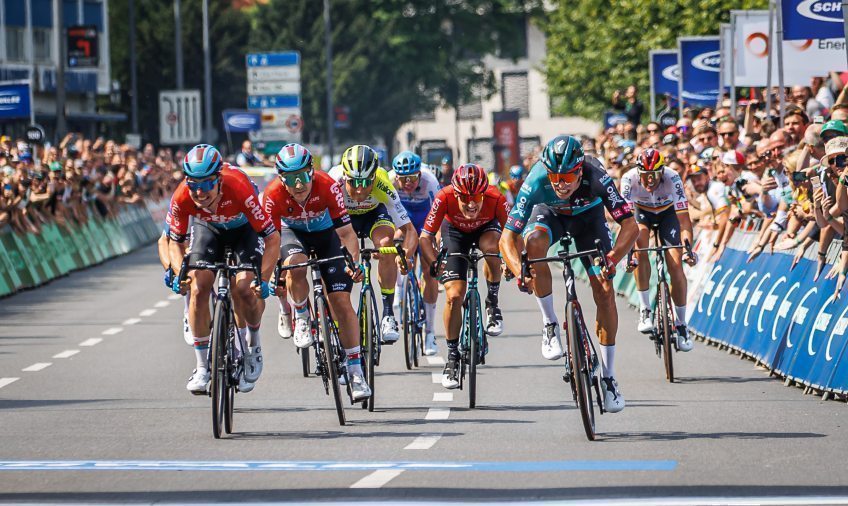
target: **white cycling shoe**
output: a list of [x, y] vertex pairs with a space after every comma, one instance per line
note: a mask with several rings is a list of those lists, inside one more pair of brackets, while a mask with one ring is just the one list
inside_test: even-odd
[[679, 351], [683, 352], [687, 352], [691, 351], [694, 347], [694, 343], [691, 338], [688, 334], [688, 331], [685, 325], [678, 325], [676, 329], [678, 337], [677, 340], [677, 347]]
[[383, 317], [381, 324], [381, 335], [383, 344], [393, 344], [399, 340], [399, 329], [398, 324], [394, 316], [390, 315], [387, 315]]
[[293, 341], [296, 347], [303, 349], [307, 348], [313, 344], [313, 338], [308, 319], [304, 318], [295, 318], [295, 327], [293, 337]]
[[625, 407], [625, 401], [619, 389], [617, 382], [614, 377], [601, 377], [601, 388], [604, 401], [604, 410], [611, 413], [616, 413], [622, 411]]
[[503, 330], [503, 318], [499, 307], [495, 306], [486, 306], [486, 333], [490, 336], [498, 336], [502, 334]]
[[251, 382], [246, 379], [244, 374], [242, 374], [239, 379], [239, 383], [238, 388], [239, 392], [244, 393], [248, 393], [253, 390], [255, 386], [255, 382]]
[[205, 395], [208, 391], [208, 384], [211, 378], [210, 370], [206, 369], [195, 369], [192, 374], [185, 388], [194, 395]]
[[364, 377], [363, 373], [361, 371], [357, 371], [350, 374], [351, 378], [351, 393], [354, 402], [362, 401], [371, 397], [372, 392]]
[[291, 313], [282, 313], [282, 311], [279, 315], [278, 324], [278, 333], [282, 339], [289, 339], [293, 336], [292, 325], [292, 317]]
[[541, 349], [543, 358], [550, 360], [559, 360], [564, 354], [560, 339], [559, 327], [557, 323], [550, 323], [545, 325], [543, 332], [543, 336]]
[[442, 380], [441, 382], [443, 387], [447, 389], [457, 389], [460, 385], [458, 376], [459, 372], [459, 359], [457, 358], [452, 359], [449, 354], [448, 360], [443, 371]]
[[424, 346], [423, 351], [423, 355], [428, 356], [435, 356], [438, 352], [438, 348], [435, 337], [434, 333], [430, 332], [425, 334]]
[[263, 368], [263, 358], [261, 346], [249, 347], [244, 357], [244, 376], [245, 380], [251, 383], [255, 383], [261, 375]]
[[646, 334], [650, 334], [654, 332], [654, 328], [652, 310], [645, 308], [640, 311], [640, 313], [637, 330], [641, 333]]

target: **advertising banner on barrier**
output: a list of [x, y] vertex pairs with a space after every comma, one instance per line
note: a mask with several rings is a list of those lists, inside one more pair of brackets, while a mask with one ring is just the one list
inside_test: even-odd
[[798, 40], [840, 38], [845, 38], [843, 21], [842, 0], [780, 0], [784, 40]]
[[652, 88], [655, 94], [659, 95], [668, 94], [674, 97], [678, 96], [678, 87], [679, 71], [677, 50], [650, 50], [649, 55], [652, 72], [651, 76]]
[[[770, 46], [768, 35], [768, 10], [731, 11], [732, 24], [735, 28], [734, 40], [736, 49], [734, 66], [736, 71], [735, 78], [736, 86], [766, 86], [768, 74], [768, 54]], [[784, 83], [789, 86], [800, 85], [809, 86], [811, 78], [815, 76], [825, 76], [829, 71], [846, 69], [845, 46], [845, 38], [834, 39], [783, 41], [784, 75]], [[776, 61], [772, 69], [772, 83], [778, 82]]]
[[715, 36], [707, 37], [684, 37], [678, 38], [678, 48], [680, 71], [679, 93], [686, 104], [705, 105], [710, 105], [714, 106], [720, 93], [720, 67], [721, 63], [720, 46], [720, 38]]

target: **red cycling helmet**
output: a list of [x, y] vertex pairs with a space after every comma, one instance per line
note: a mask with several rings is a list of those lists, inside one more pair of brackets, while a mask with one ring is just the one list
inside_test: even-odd
[[653, 172], [662, 170], [664, 163], [664, 158], [658, 150], [651, 148], [647, 148], [639, 156], [637, 164], [640, 166], [640, 171], [647, 172]]
[[454, 171], [451, 181], [452, 186], [455, 192], [465, 195], [479, 195], [484, 193], [487, 189], [489, 185], [487, 174], [483, 168], [476, 164], [463, 164]]

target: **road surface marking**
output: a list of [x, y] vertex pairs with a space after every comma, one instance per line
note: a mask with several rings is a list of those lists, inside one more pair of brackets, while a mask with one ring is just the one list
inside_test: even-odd
[[167, 300], [162, 300], [153, 305], [157, 308], [162, 308], [166, 307], [170, 305], [170, 302]]
[[184, 297], [182, 295], [174, 294], [170, 294], [168, 298], [170, 300], [178, 300]]
[[100, 338], [90, 338], [80, 343], [79, 342], [79, 346], [84, 347], [90, 347], [95, 345], [98, 344], [104, 340]]
[[140, 322], [142, 320], [139, 318], [129, 318], [122, 323], [122, 325], [128, 326], [130, 325], [134, 325]]
[[102, 332], [102, 335], [115, 335], [123, 331], [123, 327], [113, 327], [108, 329], [107, 329]]
[[59, 359], [69, 358], [70, 357], [77, 354], [81, 350], [66, 350], [64, 351], [59, 353], [53, 356], [52, 358]]
[[433, 402], [453, 402], [453, 392], [435, 392], [433, 395]]
[[397, 469], [393, 469], [391, 470], [378, 470], [366, 476], [349, 487], [351, 488], [380, 488], [399, 475], [404, 471]]
[[145, 309], [139, 313], [139, 316], [144, 317], [146, 317], [151, 316], [157, 312], [157, 310], [155, 309]]
[[2, 388], [20, 379], [21, 378], [13, 377], [2, 377], [4, 378], [0, 378], [0, 388]]
[[440, 372], [432, 372], [431, 375], [432, 383], [437, 384], [441, 384], [442, 380], [442, 373]]
[[442, 357], [435, 356], [435, 357], [434, 357], [429, 356], [425, 357], [429, 365], [445, 365], [445, 359]]
[[405, 447], [404, 449], [409, 450], [424, 450], [429, 449], [437, 443], [442, 436], [439, 434], [435, 435], [426, 435], [417, 437], [414, 441]]
[[429, 408], [428, 412], [424, 420], [445, 420], [449, 418], [450, 414], [450, 408], [442, 408], [439, 407], [435, 408]]
[[43, 370], [53, 364], [51, 363], [35, 363], [21, 370], [24, 372], [37, 372]]

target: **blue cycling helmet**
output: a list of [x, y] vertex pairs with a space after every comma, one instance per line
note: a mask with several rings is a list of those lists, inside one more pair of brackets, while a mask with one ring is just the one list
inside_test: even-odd
[[410, 151], [403, 151], [396, 156], [392, 161], [392, 165], [397, 175], [403, 176], [419, 174], [421, 167], [421, 158], [416, 154]]
[[183, 171], [187, 177], [198, 179], [202, 179], [213, 175], [219, 172], [223, 165], [223, 157], [215, 147], [207, 144], [198, 144], [189, 151], [186, 155], [183, 162]]
[[276, 170], [280, 173], [295, 172], [307, 167], [313, 167], [313, 158], [309, 150], [300, 144], [290, 143], [282, 147], [276, 156], [275, 163]]
[[556, 173], [569, 173], [577, 170], [582, 166], [584, 159], [584, 153], [580, 141], [572, 136], [558, 136], [549, 141], [543, 150], [540, 160], [547, 170]]
[[524, 170], [523, 166], [519, 165], [514, 165], [509, 169], [509, 174], [511, 179], [516, 180], [521, 179], [524, 175]]

